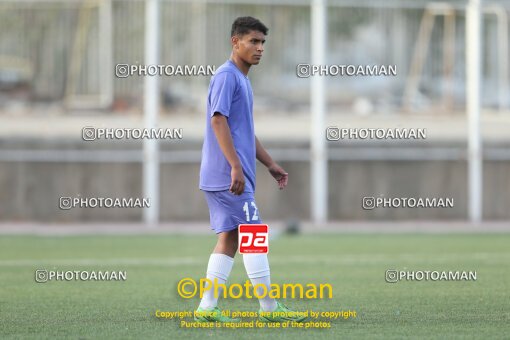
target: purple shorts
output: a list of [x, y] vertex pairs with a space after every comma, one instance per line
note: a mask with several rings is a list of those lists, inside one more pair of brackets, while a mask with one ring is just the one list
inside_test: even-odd
[[240, 224], [258, 224], [262, 223], [257, 207], [254, 196], [254, 193], [249, 193], [245, 192], [239, 196], [235, 195], [227, 190], [223, 191], [204, 191], [209, 208], [211, 229], [217, 233], [226, 232], [237, 229]]

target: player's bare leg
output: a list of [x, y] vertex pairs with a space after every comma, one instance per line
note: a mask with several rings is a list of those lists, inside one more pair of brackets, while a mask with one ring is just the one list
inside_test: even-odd
[[238, 248], [238, 229], [233, 230], [228, 232], [223, 232], [218, 234], [218, 240], [213, 252], [219, 254], [224, 254], [232, 258], [234, 258]]

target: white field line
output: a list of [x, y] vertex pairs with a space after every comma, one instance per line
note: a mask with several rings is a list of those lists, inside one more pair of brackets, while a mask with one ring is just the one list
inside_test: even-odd
[[[499, 264], [503, 263], [510, 264], [510, 253], [483, 253], [461, 254], [434, 255], [426, 254], [419, 256], [414, 253], [412, 254], [399, 254], [394, 256], [385, 254], [373, 254], [345, 255], [339, 254], [335, 257], [325, 256], [273, 256], [269, 255], [270, 264], [278, 265], [293, 264], [344, 264], [369, 265], [382, 264], [395, 265], [401, 267], [403, 263], [415, 264], [418, 263], [443, 263], [473, 261], [488, 261], [492, 264]], [[30, 267], [43, 266], [112, 266], [116, 265], [135, 266], [159, 266], [174, 267], [195, 265], [200, 266], [205, 266], [207, 262], [207, 257], [178, 257], [174, 258], [154, 258], [138, 259], [128, 258], [106, 259], [28, 259], [0, 260], [0, 267], [9, 267], [26, 266]]]

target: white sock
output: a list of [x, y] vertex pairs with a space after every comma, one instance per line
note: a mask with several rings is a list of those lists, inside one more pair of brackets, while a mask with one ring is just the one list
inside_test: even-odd
[[[225, 254], [213, 253], [209, 259], [206, 278], [210, 280], [214, 284], [216, 278], [218, 284], [225, 284], [229, 276], [234, 263], [234, 259]], [[214, 288], [209, 290], [205, 291], [201, 300], [199, 307], [203, 309], [211, 309], [217, 306], [217, 301], [219, 296], [222, 296], [223, 287], [218, 288], [218, 297], [215, 296], [214, 292]]]
[[[253, 286], [260, 285], [266, 286], [266, 296], [259, 299], [260, 306], [263, 311], [274, 311], [277, 307], [276, 300], [269, 297], [270, 285], [270, 270], [268, 261], [267, 254], [243, 254], [243, 260], [247, 274], [250, 279]], [[257, 295], [261, 296], [264, 292], [263, 288], [258, 287], [257, 291]]]

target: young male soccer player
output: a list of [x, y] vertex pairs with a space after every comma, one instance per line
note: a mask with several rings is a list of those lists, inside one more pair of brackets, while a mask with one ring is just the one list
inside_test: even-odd
[[[239, 17], [232, 24], [231, 37], [232, 52], [229, 60], [218, 68], [211, 80], [208, 93], [206, 129], [200, 173], [200, 189], [204, 191], [210, 213], [211, 228], [218, 234], [217, 243], [209, 259], [206, 278], [214, 282], [225, 284], [231, 271], [238, 246], [238, 224], [262, 224], [254, 197], [256, 182], [256, 159], [266, 166], [281, 190], [287, 185], [288, 175], [283, 168], [274, 162], [254, 134], [252, 89], [247, 75], [251, 66], [259, 64], [264, 50], [263, 46], [268, 29], [263, 23], [252, 17]], [[270, 271], [267, 254], [243, 254], [243, 261], [249, 278], [253, 286], [266, 285], [266, 292], [270, 292]], [[237, 322], [241, 320], [223, 316], [217, 305], [218, 298], [214, 296], [214, 289], [205, 291], [194, 319], [203, 322]], [[267, 296], [259, 299], [261, 311], [278, 313], [264, 313], [259, 319], [266, 322], [303, 321], [302, 317], [288, 317], [292, 311], [274, 299]], [[261, 286], [257, 295], [262, 296], [264, 291]]]

